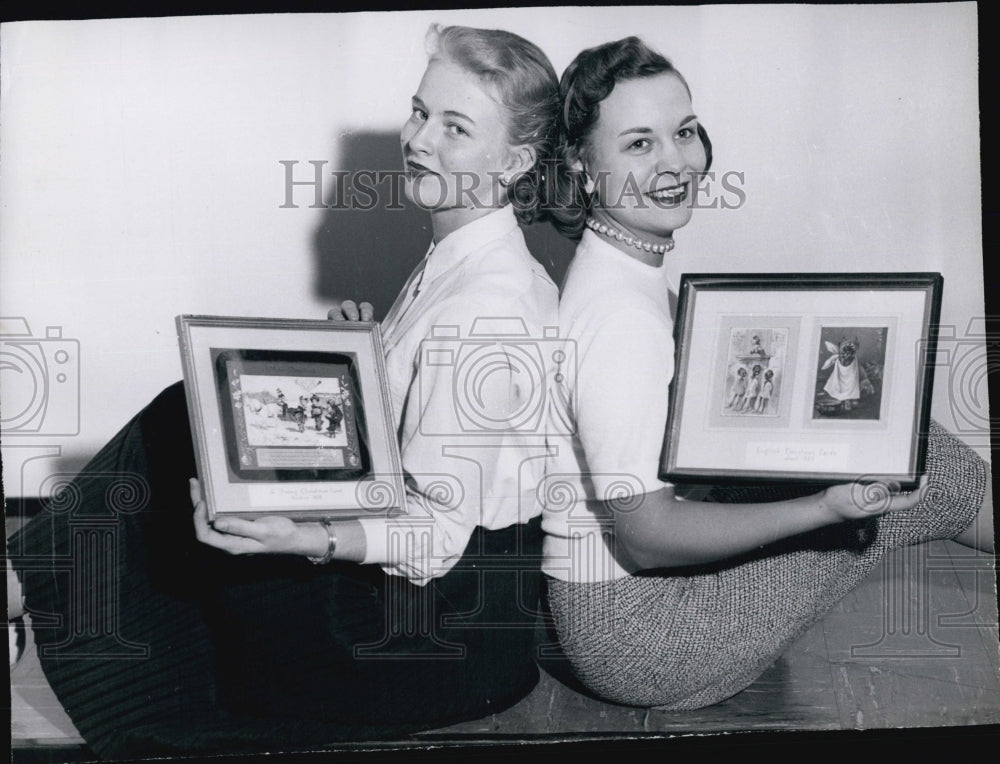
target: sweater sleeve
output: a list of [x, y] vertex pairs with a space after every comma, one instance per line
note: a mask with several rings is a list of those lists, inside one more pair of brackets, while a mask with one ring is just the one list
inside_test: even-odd
[[579, 437], [585, 453], [587, 467], [598, 500], [655, 491], [667, 485], [657, 477], [668, 412], [668, 387], [674, 368], [672, 328], [667, 318], [641, 305], [610, 311], [596, 311], [577, 338], [578, 367], [575, 400]]

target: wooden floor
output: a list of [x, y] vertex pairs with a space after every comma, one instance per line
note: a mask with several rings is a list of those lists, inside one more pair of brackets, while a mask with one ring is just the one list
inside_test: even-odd
[[[866, 581], [799, 640], [748, 689], [722, 704], [692, 712], [670, 712], [622, 707], [602, 702], [575, 691], [545, 672], [535, 690], [515, 707], [487, 718], [421, 734], [396, 744], [407, 748], [423, 744], [445, 747], [515, 740], [541, 743], [605, 738], [610, 735], [630, 738], [756, 730], [858, 730], [1000, 724], [1000, 647], [998, 643], [996, 580], [993, 559], [951, 542], [937, 542], [896, 552]], [[87, 751], [47, 685], [36, 660], [30, 654], [11, 671], [12, 735], [15, 762], [84, 760]]]
[[901, 550], [886, 560], [886, 564], [800, 639], [747, 690], [721, 704], [690, 712], [645, 710], [612, 705], [581, 695], [546, 675], [529, 697], [505, 713], [421, 736], [511, 734], [713, 732], [758, 729], [863, 729], [1000, 723], [1000, 652], [998, 642], [996, 581], [992, 559], [949, 541]]

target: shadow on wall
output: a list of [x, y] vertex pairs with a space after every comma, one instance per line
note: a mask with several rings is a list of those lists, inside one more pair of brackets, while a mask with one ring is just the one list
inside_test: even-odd
[[[423, 256], [431, 239], [431, 227], [429, 215], [408, 202], [403, 194], [401, 182], [395, 179], [402, 166], [398, 133], [362, 133], [344, 136], [340, 153], [343, 161], [331, 192], [325, 200], [327, 208], [313, 239], [316, 268], [315, 295], [333, 308], [345, 299], [366, 300], [373, 304], [377, 321], [385, 316], [410, 273]], [[388, 174], [379, 184], [377, 173]]]
[[575, 251], [576, 243], [559, 234], [551, 224], [544, 222], [522, 227], [528, 249], [545, 268], [556, 285], [561, 287], [563, 277]]
[[[313, 239], [316, 270], [315, 295], [332, 309], [344, 299], [366, 300], [374, 304], [376, 321], [385, 316], [410, 273], [424, 255], [432, 237], [430, 216], [405, 199], [399, 174], [402, 164], [398, 133], [354, 133], [344, 137], [340, 154], [344, 159], [325, 202], [327, 208]], [[573, 254], [574, 244], [558, 234], [547, 222], [523, 227], [528, 248], [558, 285]]]

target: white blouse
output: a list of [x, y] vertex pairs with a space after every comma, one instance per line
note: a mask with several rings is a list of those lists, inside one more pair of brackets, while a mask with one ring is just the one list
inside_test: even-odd
[[382, 323], [389, 392], [398, 433], [407, 492], [406, 515], [395, 518], [362, 518], [367, 547], [365, 563], [379, 563], [387, 573], [404, 576], [419, 585], [447, 573], [462, 555], [475, 528], [499, 529], [526, 522], [542, 513], [536, 490], [544, 474], [546, 448], [544, 407], [558, 322], [558, 290], [541, 265], [530, 255], [512, 209], [508, 205], [463, 226], [433, 246]]

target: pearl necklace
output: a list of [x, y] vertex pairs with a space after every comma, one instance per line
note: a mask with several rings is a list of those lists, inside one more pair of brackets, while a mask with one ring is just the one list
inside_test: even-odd
[[586, 226], [598, 233], [612, 238], [641, 250], [661, 255], [671, 251], [674, 247], [674, 242], [672, 238], [668, 239], [666, 243], [660, 244], [654, 243], [635, 237], [627, 235], [615, 228], [600, 222], [589, 216], [586, 220]]

